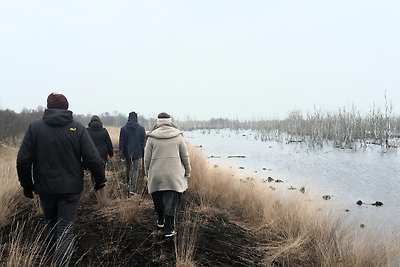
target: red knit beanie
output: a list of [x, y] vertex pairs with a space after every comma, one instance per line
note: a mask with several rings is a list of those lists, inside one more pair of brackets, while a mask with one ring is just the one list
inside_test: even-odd
[[67, 110], [69, 105], [67, 98], [62, 94], [54, 93], [52, 93], [48, 96], [47, 101], [47, 108], [62, 109], [63, 109]]

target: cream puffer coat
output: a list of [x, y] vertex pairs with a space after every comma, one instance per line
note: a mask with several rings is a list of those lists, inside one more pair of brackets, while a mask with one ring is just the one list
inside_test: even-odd
[[148, 178], [148, 190], [150, 194], [157, 191], [171, 190], [182, 193], [188, 188], [187, 180], [190, 176], [191, 169], [188, 151], [182, 132], [171, 124], [162, 124], [156, 126], [154, 130], [149, 133], [146, 143], [144, 157], [144, 162], [145, 172]]

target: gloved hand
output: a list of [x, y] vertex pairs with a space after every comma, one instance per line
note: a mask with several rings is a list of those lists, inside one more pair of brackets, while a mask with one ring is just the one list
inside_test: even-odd
[[94, 188], [95, 190], [96, 191], [97, 191], [105, 187], [105, 183], [100, 183], [102, 184], [96, 184]]
[[30, 199], [33, 199], [34, 198], [33, 191], [33, 190], [28, 188], [24, 188], [23, 191], [24, 196]]

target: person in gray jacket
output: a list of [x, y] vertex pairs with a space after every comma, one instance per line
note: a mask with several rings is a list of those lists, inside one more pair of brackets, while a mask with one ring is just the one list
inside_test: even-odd
[[47, 223], [47, 227], [50, 233], [49, 238], [48, 253], [52, 260], [51, 266], [67, 266], [73, 251], [73, 243], [74, 239], [73, 226], [76, 218], [80, 198], [84, 183], [84, 175], [83, 166], [87, 167], [95, 178], [95, 191], [103, 188], [106, 182], [104, 166], [98, 151], [85, 127], [80, 123], [73, 120], [72, 112], [68, 110], [68, 101], [64, 95], [52, 93], [47, 97], [47, 108], [44, 112], [42, 119], [32, 122], [26, 132], [17, 155], [17, 168], [18, 178], [26, 198], [34, 199], [34, 193], [38, 194], [41, 206]]
[[164, 228], [165, 237], [171, 237], [176, 235], [175, 226], [175, 217], [180, 208], [183, 194], [188, 187], [187, 179], [190, 177], [191, 169], [189, 156], [186, 144], [182, 132], [173, 125], [169, 114], [164, 112], [159, 114], [154, 128], [147, 136], [147, 140], [145, 148], [144, 159], [145, 173], [148, 178], [148, 190], [152, 197], [155, 210], [158, 216], [157, 222], [158, 228]]

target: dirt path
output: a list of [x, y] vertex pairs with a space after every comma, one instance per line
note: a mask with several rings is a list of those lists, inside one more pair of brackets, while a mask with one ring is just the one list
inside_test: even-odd
[[[162, 234], [155, 226], [155, 216], [150, 198], [146, 196], [142, 202], [143, 208], [138, 222], [134, 224], [121, 223], [118, 219], [106, 216], [101, 212], [91, 199], [82, 201], [76, 224], [76, 231], [79, 237], [73, 261], [78, 266], [176, 266], [175, 247], [180, 241], [172, 239], [165, 239]], [[194, 259], [196, 266], [261, 266], [261, 255], [255, 247], [258, 241], [256, 237], [236, 224], [231, 222], [224, 218], [202, 216], [203, 218], [198, 228], [195, 246]], [[193, 218], [200, 216], [191, 210]]]

